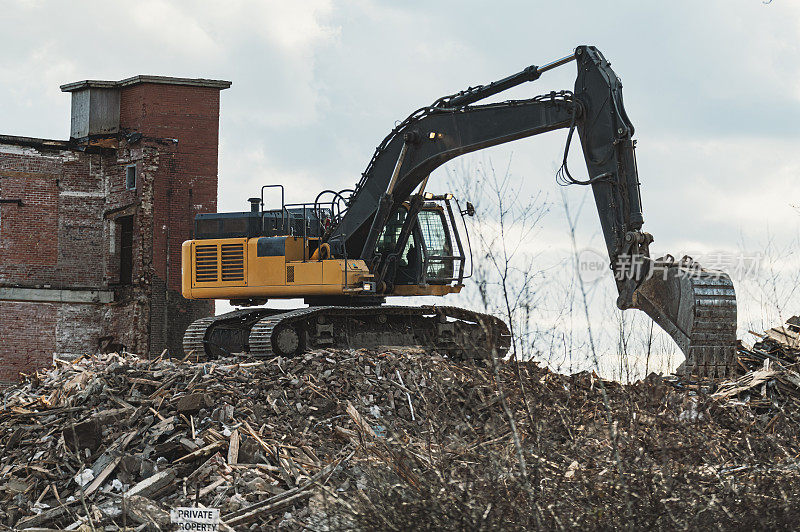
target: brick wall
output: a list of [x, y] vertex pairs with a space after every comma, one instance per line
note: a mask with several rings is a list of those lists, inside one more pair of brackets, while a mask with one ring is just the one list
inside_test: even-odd
[[[68, 152], [45, 149], [26, 149], [24, 157], [14, 153], [14, 146], [0, 146], [0, 196], [6, 199], [20, 199], [23, 205], [10, 203], [0, 204], [0, 285], [78, 289], [89, 288], [106, 288], [118, 279], [109, 277], [109, 267], [117, 258], [107, 240], [111, 237], [104, 212], [115, 207], [138, 204], [137, 191], [124, 191], [123, 175], [125, 166], [140, 159], [143, 151], [133, 152], [122, 143], [120, 150], [105, 150], [101, 153]], [[28, 171], [30, 167], [48, 169], [48, 173]]]
[[[0, 230], [6, 237], [0, 240], [0, 281], [10, 278], [29, 280], [38, 279], [43, 272], [50, 271], [57, 263], [58, 255], [57, 244], [58, 192], [56, 182], [56, 174], [50, 174], [16, 171], [3, 171], [0, 175], [0, 194], [7, 199], [22, 199], [22, 205], [10, 204], [0, 205]], [[13, 234], [14, 238], [7, 237]]]
[[141, 148], [131, 149], [123, 139], [118, 148], [89, 151], [42, 146], [21, 148], [12, 144], [0, 145], [0, 198], [22, 200], [22, 205], [0, 203], [0, 287], [114, 291], [115, 303], [106, 306], [86, 303], [0, 301], [0, 381], [14, 380], [20, 372], [29, 373], [38, 367], [48, 366], [53, 356], [76, 356], [95, 353], [104, 339], [124, 345], [132, 351], [148, 353], [148, 311], [149, 285], [145, 282], [148, 265], [143, 260], [143, 250], [153, 239], [136, 231], [134, 235], [134, 276], [138, 281], [135, 286], [119, 287], [119, 234], [110, 227], [116, 223], [105, 214], [118, 207], [130, 206], [135, 217], [141, 217], [138, 191], [124, 190], [124, 168], [129, 164], [139, 164], [147, 151]]

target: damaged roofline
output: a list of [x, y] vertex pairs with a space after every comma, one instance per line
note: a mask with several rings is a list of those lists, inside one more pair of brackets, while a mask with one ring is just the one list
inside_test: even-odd
[[52, 149], [57, 150], [72, 149], [76, 146], [69, 141], [63, 140], [48, 139], [8, 135], [0, 135], [0, 145], [23, 146], [44, 149]]
[[[125, 139], [130, 145], [142, 140], [153, 141], [159, 144], [178, 144], [178, 139], [167, 137], [155, 137], [145, 136], [138, 132], [126, 130], [116, 133], [92, 135], [79, 138], [72, 138], [68, 140], [60, 140], [7, 135], [0, 135], [0, 145], [28, 147], [40, 150], [51, 150], [60, 151], [65, 150], [82, 151], [112, 149], [118, 148], [112, 142]], [[0, 149], [0, 154], [4, 150]]]
[[145, 83], [213, 88], [223, 90], [229, 88], [233, 82], [222, 80], [216, 80], [200, 78], [184, 78], [163, 76], [145, 75], [138, 75], [118, 81], [96, 80], [85, 80], [66, 84], [59, 87], [64, 92], [71, 92], [87, 88], [104, 88], [108, 89], [119, 88]]

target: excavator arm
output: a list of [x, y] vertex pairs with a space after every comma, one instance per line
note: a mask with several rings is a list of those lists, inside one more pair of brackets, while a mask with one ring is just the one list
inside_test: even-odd
[[[411, 197], [415, 189], [438, 167], [459, 155], [558, 129], [570, 130], [559, 178], [567, 184], [591, 185], [610, 261], [619, 294], [617, 304], [620, 309], [636, 308], [644, 311], [673, 338], [686, 355], [686, 371], [706, 375], [724, 375], [732, 362], [736, 341], [736, 303], [732, 284], [727, 274], [702, 268], [687, 257], [677, 262], [669, 256], [653, 261], [648, 250], [653, 237], [641, 231], [643, 220], [633, 138], [634, 128], [624, 109], [621, 82], [601, 53], [592, 46], [579, 46], [573, 54], [542, 67], [531, 66], [517, 74], [443, 98], [419, 110], [400, 123], [380, 145], [349, 200], [346, 212], [328, 233], [327, 240], [335, 256], [361, 257], [367, 264], [375, 264], [376, 241], [392, 213]], [[555, 92], [529, 99], [479, 105], [474, 103], [525, 82], [537, 79], [543, 72], [574, 60], [578, 68], [574, 91]], [[583, 180], [572, 178], [565, 160], [574, 131], [579, 135], [589, 177]]]

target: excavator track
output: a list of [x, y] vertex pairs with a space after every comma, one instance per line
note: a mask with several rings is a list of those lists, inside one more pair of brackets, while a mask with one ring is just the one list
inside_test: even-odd
[[[281, 354], [288, 355], [299, 353], [303, 345], [301, 333], [295, 330], [295, 323], [320, 311], [326, 307], [308, 307], [278, 314], [260, 320], [254, 324], [250, 331], [249, 338], [249, 355], [263, 357], [274, 356], [276, 351]], [[275, 342], [276, 347], [273, 351], [273, 342]], [[276, 328], [280, 334], [276, 335]]]
[[213, 356], [225, 356], [242, 352], [246, 350], [246, 343], [251, 325], [265, 316], [283, 312], [277, 309], [259, 309], [239, 310], [194, 321], [187, 329], [183, 338], [183, 349], [186, 354]]
[[[188, 353], [192, 350], [210, 355], [242, 353], [252, 357], [293, 356], [312, 349], [321, 348], [408, 347], [415, 346], [468, 358], [487, 358], [495, 348], [497, 356], [503, 356], [510, 347], [510, 333], [505, 323], [496, 317], [455, 307], [439, 306], [413, 307], [381, 305], [377, 306], [313, 306], [294, 310], [262, 309], [241, 310], [215, 317], [198, 320], [189, 327], [184, 338], [184, 349]], [[233, 340], [227, 346], [220, 343], [227, 339]], [[247, 342], [241, 342], [246, 329]]]

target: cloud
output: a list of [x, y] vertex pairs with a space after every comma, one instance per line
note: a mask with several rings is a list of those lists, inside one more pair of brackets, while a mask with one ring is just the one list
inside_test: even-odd
[[[57, 85], [81, 79], [119, 79], [140, 73], [230, 79], [234, 86], [221, 94], [220, 207], [238, 211], [265, 183], [285, 183], [291, 200], [312, 201], [319, 189], [352, 187], [375, 148], [397, 121], [438, 97], [560, 57], [582, 43], [598, 45], [624, 81], [626, 108], [637, 129], [639, 166], [647, 231], [654, 233], [657, 251], [735, 249], [744, 240], [754, 248], [770, 237], [778, 248], [792, 243], [797, 236], [800, 159], [795, 153], [800, 120], [800, 3], [783, 0], [764, 5], [761, 1], [689, 0], [653, 3], [625, 0], [609, 5], [587, 0], [567, 0], [556, 3], [500, 1], [488, 9], [480, 2], [394, 2], [363, 0], [254, 1], [146, 0], [136, 3], [90, 1], [81, 3], [29, 1], [4, 3], [0, 27], [0, 133], [65, 138], [69, 127], [69, 99]], [[467, 170], [487, 156], [502, 165], [513, 152], [512, 171], [522, 183], [521, 195], [544, 191], [555, 205], [528, 246], [546, 250], [538, 257], [544, 269], [555, 270], [569, 258], [565, 220], [553, 176], [563, 150], [564, 132], [556, 132], [473, 154], [447, 164], [452, 169], [463, 163]], [[602, 248], [602, 238], [590, 190], [571, 186], [565, 192], [571, 206], [583, 205], [578, 221], [578, 247]], [[571, 64], [501, 96], [521, 98], [574, 86], [575, 70]], [[615, 289], [609, 280], [594, 292], [599, 320], [613, 303], [602, 291]], [[448, 187], [444, 168], [433, 174], [429, 188], [442, 192]], [[570, 160], [574, 173], [584, 174], [577, 145]]]
[[[223, 53], [223, 48], [208, 31], [203, 10], [198, 10], [196, 5], [170, 2], [163, 0], [143, 0], [138, 2], [121, 4], [122, 13], [115, 10], [108, 12], [110, 18], [120, 15], [115, 26], [124, 28], [122, 33], [131, 40], [128, 44], [140, 47], [144, 42], [146, 47], [152, 49], [156, 47], [167, 51], [171, 55], [182, 55], [191, 60], [203, 57], [215, 62]], [[129, 24], [118, 24], [123, 20]]]

